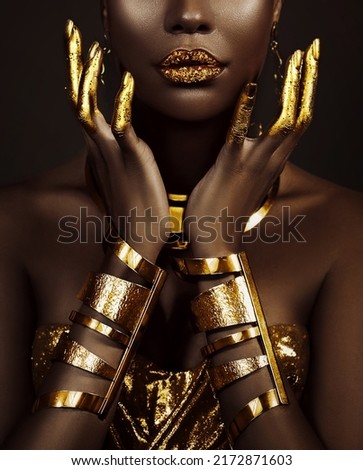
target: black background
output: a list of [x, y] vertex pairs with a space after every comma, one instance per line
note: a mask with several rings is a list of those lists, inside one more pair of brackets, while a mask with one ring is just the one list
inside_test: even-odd
[[[70, 158], [82, 145], [82, 137], [66, 97], [63, 36], [64, 26], [67, 18], [72, 18], [82, 31], [86, 46], [96, 39], [103, 42], [98, 0], [42, 0], [32, 1], [2, 0], [0, 97], [1, 115], [1, 166], [0, 185], [12, 183], [37, 174]], [[291, 157], [293, 162], [313, 173], [348, 187], [363, 191], [363, 159], [361, 154], [362, 128], [362, 114], [363, 2], [358, 0], [286, 0], [279, 28], [280, 53], [285, 58], [297, 48], [305, 49], [315, 37], [320, 37], [322, 42], [322, 54], [319, 83], [313, 122]], [[268, 64], [263, 75], [271, 76]]]

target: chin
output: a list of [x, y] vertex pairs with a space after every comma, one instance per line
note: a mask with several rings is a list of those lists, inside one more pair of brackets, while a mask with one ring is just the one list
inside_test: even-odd
[[155, 111], [165, 116], [175, 120], [194, 122], [206, 121], [214, 118], [220, 115], [234, 107], [238, 93], [232, 94], [233, 93], [225, 94], [219, 92], [218, 88], [209, 83], [197, 86], [178, 86], [170, 85], [157, 90], [152, 93], [150, 89], [145, 93], [137, 93], [139, 100]]

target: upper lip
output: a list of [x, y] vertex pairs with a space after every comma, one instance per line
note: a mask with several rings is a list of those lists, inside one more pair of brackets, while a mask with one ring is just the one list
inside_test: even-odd
[[222, 67], [222, 65], [212, 54], [205, 50], [200, 48], [191, 50], [181, 49], [177, 49], [171, 52], [161, 61], [160, 66], [163, 67], [174, 67], [197, 66], [207, 66]]

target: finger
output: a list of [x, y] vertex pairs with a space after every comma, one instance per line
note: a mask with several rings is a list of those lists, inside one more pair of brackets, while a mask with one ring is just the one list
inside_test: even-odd
[[297, 119], [296, 128], [300, 131], [305, 131], [312, 119], [314, 102], [318, 77], [318, 66], [320, 55], [320, 39], [315, 39], [311, 45], [310, 45], [305, 54], [303, 76], [302, 81], [301, 104], [300, 111]]
[[289, 134], [294, 130], [296, 123], [300, 92], [301, 71], [303, 60], [303, 52], [297, 49], [291, 57], [288, 63], [287, 70], [285, 76], [281, 100], [282, 109], [280, 115], [274, 124], [270, 128], [268, 132], [269, 136], [275, 136], [277, 135], [283, 137]]
[[96, 130], [95, 116], [98, 111], [97, 98], [98, 83], [102, 67], [102, 60], [103, 54], [98, 42], [94, 42], [90, 48], [88, 55], [88, 59], [83, 71], [79, 91], [77, 110], [78, 117], [87, 132], [92, 135]]
[[111, 127], [113, 132], [115, 136], [119, 139], [123, 138], [127, 129], [131, 126], [132, 108], [132, 103], [134, 92], [134, 81], [133, 77], [129, 72], [125, 72], [122, 80], [122, 84], [118, 93], [115, 100], [115, 104]]
[[255, 100], [257, 89], [257, 84], [253, 83], [248, 83], [244, 88], [240, 96], [237, 104], [235, 110], [234, 115], [232, 119], [231, 125], [228, 132], [226, 142], [232, 144], [242, 145], [244, 141], [248, 131]]
[[65, 31], [65, 36], [67, 60], [68, 78], [68, 84], [67, 88], [69, 96], [74, 107], [77, 108], [79, 88], [83, 68], [82, 51], [82, 40], [80, 31], [74, 24], [72, 20], [67, 20]]

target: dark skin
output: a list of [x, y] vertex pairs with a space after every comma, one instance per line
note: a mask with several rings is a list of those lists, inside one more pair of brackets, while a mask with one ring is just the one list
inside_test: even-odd
[[[75, 297], [88, 272], [101, 270], [129, 279], [130, 274], [111, 257], [105, 255], [100, 242], [58, 244], [59, 219], [65, 215], [79, 216], [80, 207], [87, 207], [89, 215], [101, 217], [105, 214], [94, 201], [84, 178], [86, 159], [90, 161], [102, 187], [106, 211], [113, 216], [126, 213], [137, 204], [141, 208], [151, 204], [161, 217], [167, 213], [165, 191], [188, 192], [195, 188], [188, 209], [190, 214], [199, 216], [227, 206], [238, 215], [247, 215], [255, 209], [282, 167], [280, 190], [270, 215], [281, 219], [282, 207], [290, 207], [292, 219], [301, 214], [306, 216], [298, 227], [306, 242], [289, 241], [243, 243], [237, 235], [231, 245], [218, 238], [211, 245], [192, 243], [193, 256], [215, 256], [242, 250], [247, 252], [269, 324], [299, 324], [308, 326], [311, 339], [312, 358], [303, 406], [295, 401], [289, 390], [290, 405], [269, 411], [249, 426], [236, 444], [236, 448], [279, 449], [363, 448], [361, 427], [363, 408], [358, 392], [363, 385], [361, 332], [363, 327], [362, 296], [360, 288], [363, 226], [359, 216], [363, 207], [361, 195], [312, 176], [285, 161], [300, 137], [281, 137], [281, 146], [289, 144], [277, 166], [259, 165], [259, 171], [245, 163], [258, 143], [249, 140], [243, 148], [225, 147], [225, 138], [241, 84], [254, 80], [262, 66], [272, 22], [279, 17], [280, 2], [241, 2], [239, 22], [244, 19], [241, 35], [258, 30], [255, 45], [234, 49], [243, 42], [233, 40], [236, 28], [227, 8], [221, 13], [218, 1], [157, 2], [157, 15], [146, 24], [147, 1], [140, 0], [137, 10], [133, 2], [106, 2], [105, 29], [110, 38], [116, 58], [133, 73], [139, 91], [136, 97], [143, 113], [134, 118], [135, 129], [130, 128], [123, 139], [117, 139], [124, 165], [121, 173], [120, 162], [112, 155], [102, 155], [114, 167], [107, 173], [92, 143], [105, 137], [102, 117], [97, 115], [98, 134], [88, 138], [86, 151], [57, 170], [24, 185], [4, 190], [1, 195], [2, 261], [0, 274], [3, 323], [0, 339], [4, 352], [1, 356], [1, 368], [9, 386], [1, 389], [1, 402], [5, 404], [2, 414], [1, 440], [5, 439], [4, 448], [75, 449], [101, 447], [112, 415], [104, 422], [89, 413], [72, 410], [44, 410], [28, 417], [34, 397], [30, 374], [29, 357], [34, 330], [40, 324], [68, 323], [69, 311], [78, 307]], [[205, 335], [195, 335], [185, 311], [190, 300], [207, 286], [186, 284], [170, 273], [156, 310], [141, 345], [141, 352], [162, 367], [173, 370], [183, 370], [194, 367], [201, 361], [200, 348], [206, 341]], [[215, 52], [216, 43], [230, 58], [246, 54], [240, 70], [231, 59], [231, 66], [215, 85], [190, 89], [172, 87], [150, 71], [140, 57], [154, 58], [151, 53], [136, 54], [150, 33], [147, 27], [156, 28], [155, 40], [169, 38], [166, 50], [157, 51], [157, 59], [181, 44], [204, 46]], [[42, 390], [53, 390], [56, 385], [75, 390], [85, 385], [101, 395], [106, 386], [105, 382], [60, 364], [53, 369]], [[114, 365], [120, 360], [120, 350], [82, 328], [72, 327], [73, 336]], [[222, 415], [227, 424], [249, 395], [248, 387], [230, 387], [229, 395], [221, 397]], [[163, 240], [152, 243], [133, 243], [134, 248], [152, 260], [156, 260], [163, 246]], [[269, 384], [261, 373], [250, 384], [255, 396]], [[265, 219], [259, 227], [271, 236], [274, 228]], [[218, 28], [225, 28], [226, 45], [218, 40]], [[240, 191], [225, 192], [234, 179]], [[126, 49], [123, 35], [135, 38]], [[261, 158], [268, 162], [272, 152], [261, 152]], [[141, 189], [136, 199], [132, 177]], [[146, 148], [139, 142], [136, 135], [148, 143]], [[215, 169], [215, 160], [225, 163]], [[198, 233], [193, 231], [191, 240], [196, 240]]]

